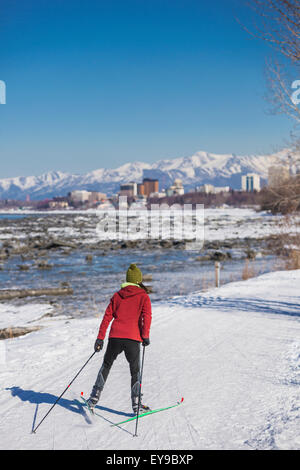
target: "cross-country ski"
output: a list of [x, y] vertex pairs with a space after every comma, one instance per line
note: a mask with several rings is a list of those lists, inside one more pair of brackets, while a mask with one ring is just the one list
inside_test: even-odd
[[[139, 416], [139, 418], [160, 412], [164, 411], [169, 410], [178, 406], [183, 403], [183, 397], [181, 400], [174, 405], [168, 406], [169, 407], [160, 408], [155, 410], [151, 410], [145, 411], [144, 407], [143, 410]], [[118, 423], [113, 424], [113, 426], [118, 426], [137, 419], [137, 416], [136, 416], [127, 419]]]
[[[164, 411], [169, 410], [178, 406], [183, 403], [184, 399], [182, 397], [180, 401], [179, 401], [175, 404], [165, 407], [160, 408], [153, 410], [152, 410], [147, 406], [143, 405], [141, 408], [140, 415], [139, 413], [139, 418], [160, 412]], [[81, 394], [81, 399], [86, 407], [87, 407], [89, 411], [93, 416], [98, 415], [94, 408], [97, 408], [97, 406], [91, 407], [88, 401]], [[128, 422], [134, 421], [138, 418], [136, 414], [135, 415], [123, 421], [116, 423], [112, 424], [112, 426], [118, 426], [124, 424]]]

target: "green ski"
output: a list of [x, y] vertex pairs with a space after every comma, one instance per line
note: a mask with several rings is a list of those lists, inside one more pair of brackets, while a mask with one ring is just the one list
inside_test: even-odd
[[[158, 409], [149, 411], [150, 412], [143, 413], [139, 415], [139, 418], [163, 411], [176, 407], [183, 403], [184, 399], [185, 398], [181, 398], [181, 401], [176, 404], [171, 406]], [[110, 426], [118, 426], [137, 419], [137, 415], [133, 417], [118, 423], [113, 424]]]

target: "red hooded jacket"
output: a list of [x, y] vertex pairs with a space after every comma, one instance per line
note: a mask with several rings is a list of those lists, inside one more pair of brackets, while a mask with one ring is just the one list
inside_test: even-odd
[[98, 338], [104, 340], [107, 329], [113, 318], [113, 322], [110, 331], [109, 338], [123, 338], [141, 341], [145, 338], [149, 338], [152, 315], [151, 310], [151, 302], [149, 297], [145, 290], [137, 286], [131, 285], [119, 289], [120, 290], [113, 295], [106, 310], [99, 329]]

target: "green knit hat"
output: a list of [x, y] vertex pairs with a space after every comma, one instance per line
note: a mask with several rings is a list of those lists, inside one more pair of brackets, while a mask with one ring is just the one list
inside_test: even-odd
[[127, 271], [126, 278], [126, 282], [135, 283], [133, 284], [138, 284], [142, 282], [142, 273], [140, 269], [135, 265], [137, 264], [131, 264], [128, 269]]

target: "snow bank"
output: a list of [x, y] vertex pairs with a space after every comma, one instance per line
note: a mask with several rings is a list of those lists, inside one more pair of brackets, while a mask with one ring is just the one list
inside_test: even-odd
[[0, 329], [10, 327], [17, 327], [24, 326], [29, 323], [31, 323], [47, 314], [51, 313], [54, 309], [48, 304], [30, 304], [18, 306], [7, 304], [0, 304]]

